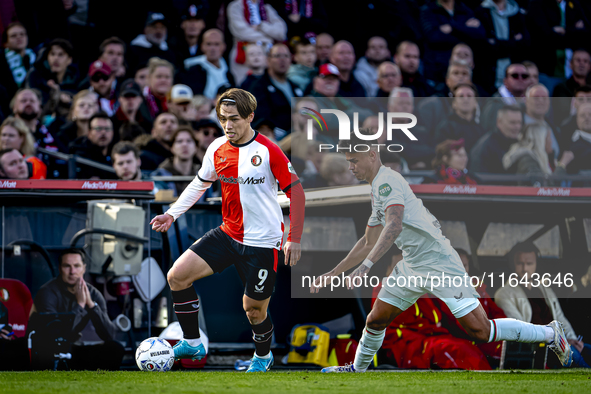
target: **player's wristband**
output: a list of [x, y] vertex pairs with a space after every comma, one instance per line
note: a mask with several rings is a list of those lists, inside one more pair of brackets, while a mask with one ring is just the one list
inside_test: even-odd
[[369, 268], [370, 268], [375, 264], [368, 259], [365, 259], [362, 264], [368, 267]]

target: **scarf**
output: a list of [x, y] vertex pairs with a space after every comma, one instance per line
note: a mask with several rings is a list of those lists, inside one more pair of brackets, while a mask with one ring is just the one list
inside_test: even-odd
[[[36, 58], [35, 54], [32, 50], [27, 48], [25, 51], [25, 55], [26, 56], [22, 57], [18, 54], [12, 50], [5, 48], [5, 57], [13, 76], [13, 78], [18, 87], [20, 88], [25, 79], [27, 72], [31, 65], [35, 62]], [[27, 58], [26, 60], [23, 58]]]
[[147, 85], [144, 90], [144, 94], [151, 116], [155, 119], [157, 115], [163, 112], [168, 112], [167, 102], [165, 97], [161, 99], [157, 97], [152, 93], [150, 88]]
[[243, 0], [244, 11], [244, 15], [246, 20], [252, 26], [258, 25], [263, 21], [267, 21], [268, 19], [266, 11], [264, 7], [264, 0], [259, 0], [258, 5], [258, 13], [257, 10], [257, 4], [253, 4], [251, 0]]
[[299, 14], [307, 18], [312, 18], [312, 0], [305, 0], [301, 2], [298, 8], [298, 0], [285, 0], [285, 8], [288, 13], [295, 14]]
[[439, 170], [438, 175], [442, 178], [436, 183], [441, 184], [468, 184], [475, 185], [478, 183], [467, 174], [467, 170], [462, 171], [455, 169], [451, 167], [446, 167], [445, 164], [442, 164]]

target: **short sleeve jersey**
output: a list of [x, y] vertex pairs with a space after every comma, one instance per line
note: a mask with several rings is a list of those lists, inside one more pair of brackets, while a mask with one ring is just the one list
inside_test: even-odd
[[386, 224], [385, 213], [388, 207], [397, 205], [405, 207], [402, 223], [402, 231], [394, 243], [403, 253], [403, 257], [407, 262], [418, 264], [422, 262], [429, 262], [437, 258], [440, 253], [449, 254], [451, 246], [448, 239], [442, 234], [438, 220], [424, 206], [421, 199], [417, 198], [402, 175], [382, 165], [372, 184], [371, 192], [372, 212], [367, 225], [373, 227]]
[[255, 131], [253, 138], [244, 144], [235, 144], [229, 141], [223, 136], [213, 141], [207, 150], [201, 167], [197, 175], [201, 181], [210, 182], [220, 179], [222, 188], [222, 210], [223, 222], [221, 229], [236, 241], [249, 246], [280, 249], [283, 235], [283, 214], [277, 199], [278, 183], [281, 190], [285, 191], [300, 182], [291, 164], [279, 147], [263, 135]]

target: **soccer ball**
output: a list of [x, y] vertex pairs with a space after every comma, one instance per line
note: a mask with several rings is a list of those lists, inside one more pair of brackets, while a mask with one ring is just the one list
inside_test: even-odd
[[156, 337], [152, 337], [143, 341], [136, 350], [136, 363], [140, 370], [145, 371], [154, 371], [165, 372], [170, 370], [174, 363], [174, 352], [171, 345], [164, 339]]

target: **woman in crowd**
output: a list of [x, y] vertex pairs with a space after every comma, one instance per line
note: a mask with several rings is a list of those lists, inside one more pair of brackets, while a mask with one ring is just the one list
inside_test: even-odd
[[72, 104], [68, 117], [68, 122], [61, 127], [57, 134], [56, 138], [58, 142], [58, 147], [60, 151], [67, 153], [69, 149], [69, 144], [77, 138], [88, 134], [89, 124], [90, 118], [99, 111], [98, 102], [98, 98], [97, 94], [88, 90], [82, 90], [73, 97]]
[[40, 159], [36, 157], [35, 142], [33, 136], [23, 121], [14, 117], [10, 116], [0, 126], [0, 150], [9, 149], [17, 149], [25, 156], [25, 160], [29, 168], [30, 179], [46, 179], [47, 175], [47, 166]]
[[436, 150], [436, 157], [432, 160], [432, 165], [436, 172], [435, 177], [436, 183], [443, 184], [477, 184], [476, 180], [468, 173], [467, 167], [468, 161], [468, 156], [464, 146], [464, 139], [458, 140], [447, 140], [437, 145]]
[[148, 80], [143, 92], [151, 116], [154, 119], [160, 114], [164, 112], [168, 112], [167, 95], [171, 89], [173, 84], [174, 66], [168, 61], [158, 58], [151, 58], [148, 63]]

